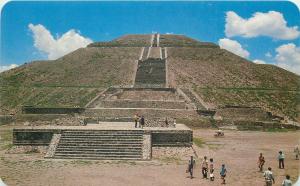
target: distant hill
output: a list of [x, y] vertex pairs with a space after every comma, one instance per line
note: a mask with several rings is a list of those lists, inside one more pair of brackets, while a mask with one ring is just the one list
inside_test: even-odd
[[[297, 109], [300, 93], [300, 76], [272, 65], [255, 64], [229, 52], [212, 43], [198, 41], [182, 35], [160, 35], [159, 47], [167, 47], [167, 68], [169, 85], [173, 87], [186, 87], [191, 88], [206, 102], [216, 108], [228, 105], [241, 106], [258, 106], [277, 115], [284, 116], [300, 121]], [[79, 49], [56, 60], [31, 62], [14, 69], [1, 73], [0, 78], [1, 113], [5, 114], [18, 112], [21, 105], [50, 106], [83, 106], [99, 92], [110, 86], [130, 86], [134, 83], [135, 65], [140, 56], [143, 47], [150, 47], [152, 35], [127, 35], [108, 42], [100, 42], [92, 43], [88, 47]]]

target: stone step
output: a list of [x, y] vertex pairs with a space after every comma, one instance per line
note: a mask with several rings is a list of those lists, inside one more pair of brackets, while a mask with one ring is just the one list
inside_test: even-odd
[[93, 135], [89, 136], [80, 136], [82, 135], [75, 136], [77, 135], [71, 136], [67, 135], [63, 135], [62, 138], [63, 139], [75, 139], [73, 138], [80, 139], [94, 139], [92, 138], [97, 139], [141, 139], [144, 137], [142, 136], [91, 136]]
[[122, 142], [129, 143], [141, 143], [142, 141], [142, 139], [121, 139], [123, 140], [117, 139], [62, 139], [61, 138], [60, 143], [70, 143], [68, 142], [73, 143], [71, 142], [82, 143], [80, 142], [85, 143], [100, 143], [98, 142], [107, 143], [119, 143], [117, 142], [124, 143]]
[[54, 156], [54, 158], [69, 158], [100, 159], [141, 159], [143, 153], [142, 149], [143, 145], [143, 131], [114, 131], [64, 131], [57, 146]]
[[62, 134], [62, 138], [123, 138], [121, 139], [126, 138], [141, 138], [144, 136], [140, 135], [68, 135], [64, 134], [63, 136]]
[[62, 156], [69, 157], [101, 157], [105, 158], [116, 157], [126, 158], [124, 157], [135, 158], [140, 158], [143, 156], [140, 154], [111, 154], [113, 153], [107, 154], [92, 154], [94, 153], [88, 154], [83, 154], [79, 153], [79, 154], [61, 153], [55, 153], [55, 156], [54, 157]]
[[116, 133], [125, 134], [123, 133], [130, 134], [134, 133], [138, 134], [142, 134], [145, 132], [142, 130], [98, 130], [100, 131], [96, 130], [68, 130], [70, 131], [65, 131], [62, 133], [107, 133], [111, 134]]
[[90, 141], [97, 140], [115, 140], [113, 141], [120, 140], [141, 140], [144, 138], [142, 137], [71, 137], [67, 136], [69, 137], [63, 137], [60, 139], [65, 140], [80, 140], [78, 141], [83, 140], [83, 141], [86, 140], [92, 140]]
[[96, 147], [98, 148], [92, 147], [60, 147], [56, 148], [56, 151], [65, 151], [77, 149], [75, 150], [80, 151], [99, 151], [97, 150], [103, 151], [101, 150], [106, 151], [128, 151], [126, 150], [131, 151], [139, 151], [143, 148], [141, 147], [129, 147], [131, 148], [125, 147], [118, 147], [120, 148], [112, 147], [108, 147], [110, 148], [104, 147], [106, 148], [100, 147]]
[[101, 146], [105, 145], [108, 146], [115, 146], [119, 145], [128, 146], [138, 146], [143, 144], [141, 143], [90, 143], [86, 142], [84, 143], [80, 143], [74, 142], [76, 143], [62, 143], [58, 144], [58, 147], [65, 146], [88, 146], [92, 147], [97, 146]]
[[141, 155], [142, 154], [142, 150], [141, 149], [139, 150], [126, 150], [128, 151], [122, 150], [104, 150], [100, 149], [94, 150], [80, 150], [75, 149], [71, 150], [63, 150], [65, 151], [60, 150], [55, 152], [57, 155], [62, 154], [137, 154]]
[[110, 157], [105, 156], [93, 157], [89, 157], [83, 156], [85, 157], [79, 156], [71, 156], [73, 157], [65, 156], [54, 156], [54, 158], [59, 159], [77, 159], [94, 160], [140, 160], [143, 158], [141, 157], [128, 157], [118, 156], [114, 157], [110, 156]]
[[62, 135], [78, 136], [96, 136], [94, 135], [101, 136], [141, 136], [144, 134], [126, 134], [128, 133], [124, 134], [126, 133], [121, 134], [107, 133], [84, 133], [80, 132], [82, 133], [63, 133]]
[[117, 148], [115, 147], [122, 148], [126, 148], [130, 147], [135, 148], [142, 147], [142, 143], [137, 144], [127, 143], [129, 144], [121, 143], [123, 144], [118, 143], [112, 144], [93, 144], [87, 145], [89, 144], [82, 144], [75, 143], [71, 144], [59, 144], [59, 146], [57, 148], [86, 148], [84, 147], [89, 148]]
[[95, 133], [89, 132], [73, 132], [71, 133], [67, 132], [67, 133], [65, 132], [62, 134], [67, 135], [84, 135], [88, 136], [89, 135], [98, 135], [107, 136], [105, 135], [110, 136], [110, 135], [121, 136], [141, 136], [144, 134], [142, 133], [120, 133], [106, 132], [108, 133], [101, 132], [103, 133], [97, 132], [93, 132]]

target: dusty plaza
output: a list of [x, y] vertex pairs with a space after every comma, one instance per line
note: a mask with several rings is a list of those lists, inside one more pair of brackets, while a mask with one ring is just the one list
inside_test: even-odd
[[79, 2], [13, 1], [3, 5], [1, 14], [0, 81], [0, 186], [36, 186], [40, 185], [59, 186], [183, 186], [187, 185], [272, 186], [300, 186], [300, 48], [297, 44], [300, 38], [299, 11], [295, 5], [289, 2], [223, 2], [173, 1], [161, 2], [127, 1], [113, 2], [107, 1]]
[[[217, 138], [213, 136], [215, 130], [209, 129], [194, 129], [194, 138], [200, 138], [202, 142], [199, 148], [195, 143], [192, 148], [179, 147], [175, 148], [169, 147], [170, 148], [155, 147], [152, 153], [153, 156], [151, 161], [87, 160], [58, 160], [44, 159], [45, 149], [39, 149], [33, 152], [31, 148], [25, 149], [13, 149], [7, 150], [7, 146], [11, 141], [9, 134], [13, 128], [9, 126], [5, 126], [1, 128], [0, 134], [3, 140], [1, 144], [1, 162], [0, 167], [2, 179], [9, 185], [46, 185], [78, 185], [140, 185], [140, 183], [146, 185], [220, 185], [221, 181], [219, 175], [216, 174], [216, 178], [214, 182], [202, 178], [201, 171], [201, 162], [203, 156], [213, 157], [215, 161], [216, 172], [218, 173], [222, 163], [226, 163], [228, 167], [227, 185], [264, 185], [264, 179], [261, 172], [258, 171], [257, 163], [257, 159], [260, 152], [264, 154], [266, 161], [265, 167], [269, 166], [273, 167], [276, 185], [281, 185], [281, 182], [286, 174], [291, 175], [292, 180], [295, 181], [299, 174], [299, 160], [295, 160], [293, 150], [295, 145], [299, 143], [299, 131], [270, 132], [226, 130], [224, 138]], [[196, 159], [195, 178], [190, 180], [188, 173], [185, 173], [189, 156], [198, 154]], [[278, 164], [277, 157], [278, 149], [283, 150], [286, 154], [286, 169], [278, 169]]]

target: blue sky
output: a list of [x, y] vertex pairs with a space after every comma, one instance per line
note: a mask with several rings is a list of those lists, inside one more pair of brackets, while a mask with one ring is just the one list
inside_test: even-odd
[[[285, 69], [299, 68], [300, 73], [300, 62], [296, 59], [300, 56], [299, 41], [299, 29], [294, 26], [300, 27], [300, 19], [299, 12], [296, 6], [289, 2], [36, 2], [24, 2], [20, 1], [7, 3], [2, 10], [1, 17], [1, 66], [8, 66], [12, 64], [19, 65], [33, 60], [48, 59], [50, 55], [48, 50], [43, 46], [36, 46], [34, 45], [42, 34], [38, 34], [41, 29], [45, 29], [51, 33], [54, 39], [58, 39], [73, 28], [77, 38], [81, 37], [90, 39], [84, 41], [107, 41], [125, 34], [136, 33], [140, 34], [156, 32], [165, 33], [184, 34], [199, 40], [220, 43], [221, 38], [226, 47], [239, 44], [242, 49], [242, 55], [251, 60], [260, 60], [266, 63], [279, 64], [283, 58], [288, 55], [285, 49], [293, 52], [292, 64], [285, 64], [281, 67], [285, 68], [284, 65], [291, 65]], [[270, 27], [275, 32], [270, 34], [265, 25], [258, 28], [252, 28], [251, 23], [247, 24], [247, 19], [254, 17], [255, 12], [259, 12], [266, 16], [266, 23], [261, 23], [266, 25], [270, 24], [268, 17], [276, 19], [276, 15], [282, 15], [286, 23], [284, 32], [280, 27]], [[229, 16], [228, 12], [234, 12], [231, 22], [235, 22], [235, 15], [244, 20], [241, 21], [243, 27], [237, 27], [236, 30], [241, 30], [245, 29], [246, 31], [238, 33], [225, 33], [225, 26], [231, 20], [225, 20]], [[253, 20], [256, 25], [259, 25], [256, 21], [261, 19], [258, 14], [257, 20]], [[269, 11], [277, 12], [273, 17]], [[35, 26], [41, 24], [40, 30]], [[254, 31], [248, 34], [248, 29]], [[282, 50], [275, 50], [282, 46]], [[28, 24], [32, 24], [31, 30]], [[58, 46], [60, 42], [52, 46]], [[61, 56], [62, 52], [55, 56]], [[290, 33], [291, 36], [285, 36]]]

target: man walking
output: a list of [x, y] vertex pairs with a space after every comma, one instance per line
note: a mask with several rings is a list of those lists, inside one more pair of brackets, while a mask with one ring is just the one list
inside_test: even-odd
[[279, 169], [284, 169], [284, 162], [285, 156], [283, 152], [281, 151], [279, 151], [278, 159], [279, 161]]
[[186, 172], [188, 173], [189, 171], [190, 175], [191, 180], [193, 177], [193, 170], [195, 166], [195, 160], [194, 160], [192, 155], [190, 161], [189, 159], [188, 167]]
[[298, 160], [299, 160], [300, 151], [297, 145], [294, 150], [295, 156], [297, 161]]
[[226, 184], [226, 182], [225, 178], [227, 173], [227, 169], [225, 168], [225, 164], [222, 164], [222, 165], [221, 169], [220, 174], [222, 181], [221, 185], [222, 184]]
[[271, 167], [268, 167], [268, 170], [265, 171], [264, 174], [266, 186], [272, 186], [272, 183], [275, 184], [275, 179], [274, 181], [273, 173], [271, 171]]
[[263, 170], [263, 168], [265, 161], [264, 157], [261, 152], [260, 155], [258, 159], [258, 166], [261, 173]]

